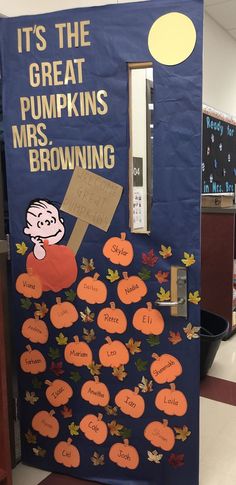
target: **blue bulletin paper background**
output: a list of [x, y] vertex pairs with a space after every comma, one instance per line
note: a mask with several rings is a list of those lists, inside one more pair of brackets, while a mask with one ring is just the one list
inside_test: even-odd
[[[152, 485], [198, 485], [198, 407], [199, 385], [199, 341], [196, 328], [191, 336], [191, 328], [200, 325], [199, 300], [199, 242], [201, 145], [202, 19], [202, 1], [159, 1], [70, 10], [41, 15], [1, 19], [4, 134], [7, 168], [13, 279], [12, 304], [14, 308], [14, 327], [19, 361], [28, 344], [42, 353], [46, 361], [46, 371], [35, 375], [23, 371], [19, 365], [20, 409], [23, 462], [43, 469], [113, 485], [129, 484]], [[123, 186], [124, 190], [110, 227], [107, 233], [90, 225], [77, 255], [78, 277], [70, 287], [59, 292], [45, 291], [39, 299], [27, 298], [15, 291], [15, 281], [20, 274], [25, 272], [26, 260], [33, 247], [30, 237], [24, 234], [26, 209], [33, 199], [47, 199], [61, 205], [74, 168], [30, 171], [29, 147], [13, 148], [12, 125], [46, 123], [47, 148], [96, 145], [114, 145], [115, 161], [113, 168], [96, 169], [94, 172]], [[129, 123], [128, 114], [128, 62], [153, 61], [154, 87], [154, 157], [152, 223], [150, 236], [131, 234], [129, 229], [128, 182]], [[97, 326], [97, 314], [112, 301], [127, 314], [128, 327], [124, 334], [110, 334], [111, 338], [128, 344], [130, 359], [124, 370], [127, 375], [120, 381], [113, 373], [111, 368], [100, 367], [99, 379], [109, 387], [111, 408], [96, 407], [81, 398], [81, 387], [88, 380], [93, 380], [90, 369], [85, 366], [79, 368], [65, 361], [63, 343], [57, 340], [60, 333], [71, 343], [75, 334], [82, 340], [93, 329], [96, 339], [89, 342], [95, 363], [99, 364], [98, 352], [108, 333]], [[183, 63], [170, 67], [157, 63], [150, 55], [147, 42], [148, 33], [156, 18], [173, 11], [184, 13], [192, 19], [197, 33], [197, 41], [192, 55]], [[162, 284], [157, 272], [170, 272], [170, 265], [188, 265], [188, 318], [171, 318], [168, 308], [160, 309], [166, 325], [159, 338], [146, 335], [132, 326], [133, 313], [150, 301], [154, 303], [163, 288], [166, 293], [170, 288], [169, 275]], [[72, 93], [106, 89], [108, 110], [106, 115], [69, 117], [64, 109], [61, 118], [34, 120], [28, 112], [25, 122], [21, 117], [19, 97], [41, 96], [56, 93]], [[188, 409], [184, 416], [169, 416], [157, 409], [154, 403], [157, 392], [170, 386], [154, 382], [149, 371], [153, 353], [174, 355], [182, 364], [183, 373], [175, 379], [176, 388], [184, 393], [188, 402]], [[28, 66], [35, 62], [84, 58], [83, 84], [31, 87], [29, 83]], [[45, 395], [46, 389], [45, 380], [61, 379], [69, 383], [73, 390], [73, 395], [67, 404], [70, 416], [65, 418], [65, 407], [54, 408], [60, 428], [59, 435], [52, 439], [43, 436], [32, 428], [32, 419], [38, 411], [52, 409]], [[111, 282], [107, 279], [108, 269], [117, 270], [120, 277], [125, 270], [131, 275], [146, 274], [147, 295], [140, 302], [127, 305], [122, 303], [117, 296], [118, 281]], [[90, 20], [89, 26], [91, 45], [87, 47], [59, 48], [54, 24]], [[118, 236], [125, 231], [134, 249], [134, 259], [127, 268], [111, 263], [102, 253], [103, 244], [112, 236]], [[106, 303], [93, 305], [79, 299], [76, 295], [77, 284], [85, 277], [93, 275], [95, 271], [100, 274], [100, 280], [105, 283], [108, 293]], [[128, 416], [119, 409], [114, 410], [116, 393], [122, 389], [132, 389], [141, 383], [140, 394], [145, 400], [145, 413], [138, 419]], [[160, 446], [153, 446], [144, 436], [144, 430], [149, 422], [167, 420], [176, 437], [174, 448], [164, 452]], [[50, 322], [50, 310], [57, 297], [73, 301], [80, 317], [73, 326], [59, 330]], [[41, 24], [46, 29], [47, 49], [39, 52], [33, 42], [30, 52], [17, 53], [17, 29]], [[110, 425], [105, 443], [99, 445], [89, 440], [77, 426], [85, 414], [102, 414], [105, 422]], [[133, 470], [122, 468], [109, 459], [109, 451], [112, 445], [121, 442], [127, 437], [139, 454], [139, 466]], [[38, 310], [48, 329], [50, 338], [46, 344], [32, 343], [21, 334], [23, 322]], [[54, 449], [58, 443], [70, 438], [80, 454], [80, 467], [68, 468], [54, 460]], [[66, 230], [62, 244], [66, 245], [76, 219], [61, 212]], [[93, 259], [95, 269], [85, 274], [82, 258]], [[80, 312], [85, 312], [86, 306], [95, 314], [91, 322], [84, 322]], [[130, 339], [138, 343], [139, 352], [131, 352]], [[116, 434], [112, 434], [112, 420], [121, 425]], [[73, 422], [75, 433], [71, 433]], [[182, 437], [179, 429], [186, 433]]]

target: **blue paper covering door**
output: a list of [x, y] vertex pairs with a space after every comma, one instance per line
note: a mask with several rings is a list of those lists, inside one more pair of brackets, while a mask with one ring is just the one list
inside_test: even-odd
[[[19, 378], [22, 459], [24, 463], [47, 470], [114, 485], [128, 484], [153, 485], [198, 485], [198, 431], [200, 290], [199, 285], [199, 241], [201, 148], [202, 0], [155, 1], [64, 11], [43, 15], [1, 19], [1, 32], [4, 128], [10, 222], [11, 255], [13, 275], [12, 298]], [[130, 228], [129, 171], [130, 128], [128, 63], [153, 62], [153, 163], [149, 234], [134, 234]], [[186, 60], [175, 65], [166, 65], [155, 60], [148, 49], [148, 35], [155, 20], [171, 12], [181, 12], [191, 20], [196, 30], [196, 45]], [[170, 266], [187, 266], [188, 288], [188, 318], [171, 317], [169, 308], [156, 306], [154, 301], [170, 301]], [[81, 217], [77, 217], [76, 197], [62, 206], [73, 173], [76, 166], [87, 170], [79, 191], [81, 203], [86, 200], [88, 228]], [[89, 198], [91, 173], [103, 177], [97, 184], [97, 215], [95, 220]], [[102, 229], [108, 210], [112, 213], [108, 231]], [[80, 238], [82, 242], [76, 256], [71, 249]], [[77, 222], [79, 227], [75, 240], [69, 239]], [[101, 206], [107, 195], [112, 203]], [[121, 187], [110, 185], [103, 186], [104, 179]], [[138, 171], [141, 163], [137, 157], [135, 163]]]

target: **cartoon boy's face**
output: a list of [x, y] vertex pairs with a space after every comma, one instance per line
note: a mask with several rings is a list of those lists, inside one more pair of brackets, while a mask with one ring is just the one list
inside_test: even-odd
[[26, 218], [26, 226], [24, 229], [24, 233], [37, 240], [41, 241], [48, 240], [48, 243], [51, 245], [58, 243], [64, 236], [65, 230], [63, 223], [63, 219], [60, 219], [58, 209], [52, 204], [44, 200], [39, 200], [33, 202], [29, 207], [27, 211]]

